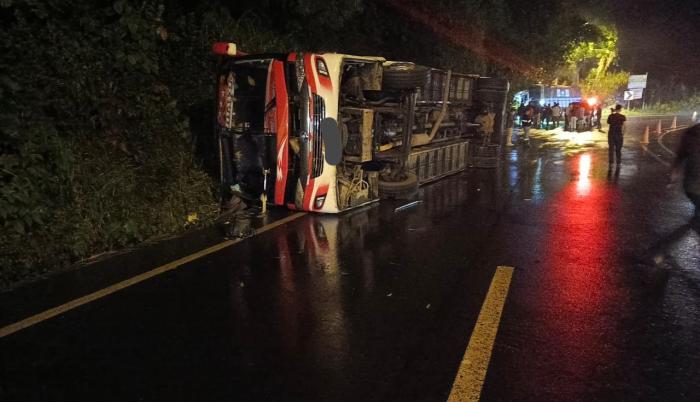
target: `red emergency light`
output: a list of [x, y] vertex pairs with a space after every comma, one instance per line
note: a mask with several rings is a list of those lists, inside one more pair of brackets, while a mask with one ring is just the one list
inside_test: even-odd
[[219, 42], [213, 43], [212, 49], [213, 53], [217, 55], [228, 56], [241, 56], [246, 55], [246, 53], [239, 51], [235, 43]]
[[597, 97], [591, 97], [587, 99], [587, 101], [588, 105], [592, 107], [593, 106], [597, 105], [598, 101]]

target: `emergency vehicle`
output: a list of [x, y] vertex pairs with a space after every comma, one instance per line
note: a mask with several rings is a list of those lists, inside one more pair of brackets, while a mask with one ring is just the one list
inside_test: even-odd
[[514, 96], [514, 100], [516, 104], [530, 104], [530, 102], [535, 102], [541, 106], [558, 104], [564, 108], [570, 104], [583, 101], [581, 89], [575, 86], [553, 85], [533, 84], [527, 90], [518, 92]]

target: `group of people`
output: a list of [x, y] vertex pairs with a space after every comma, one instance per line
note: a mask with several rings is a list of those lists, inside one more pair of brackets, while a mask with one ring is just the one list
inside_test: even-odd
[[527, 105], [521, 104], [517, 111], [517, 116], [520, 120], [522, 126], [523, 120], [530, 123], [529, 127], [533, 127], [547, 129], [558, 127], [564, 116], [564, 111], [558, 103], [554, 103], [554, 105], [548, 104], [541, 108], [537, 102], [533, 101]]
[[[672, 177], [673, 182], [682, 180], [684, 191], [694, 206], [694, 216], [688, 224], [680, 228], [664, 238], [651, 248], [656, 264], [663, 260], [668, 248], [684, 234], [688, 228], [700, 233], [700, 123], [685, 130], [681, 138], [681, 143], [675, 160], [673, 164]], [[531, 103], [527, 106], [523, 105], [517, 110], [512, 108], [509, 115], [510, 126], [519, 119], [523, 131], [522, 140], [529, 141], [529, 131], [531, 127], [549, 127], [550, 122], [557, 128], [562, 120], [567, 130], [579, 129], [579, 119], [583, 119], [583, 124], [591, 127], [595, 124], [600, 131], [602, 127], [602, 107], [586, 108], [576, 105], [569, 105], [566, 109], [562, 109], [556, 102], [552, 107], [537, 108], [537, 104]], [[622, 150], [627, 118], [622, 112], [622, 106], [618, 104], [610, 109], [610, 113], [607, 118], [608, 130], [608, 157], [610, 171], [615, 166], [618, 172], [622, 161]], [[491, 131], [490, 117], [485, 110], [481, 117], [487, 131]]]
[[[538, 108], [536, 102], [532, 102], [528, 105], [521, 105], [516, 114], [515, 108], [511, 109], [514, 118], [519, 119], [522, 130], [521, 141], [529, 143], [529, 132], [532, 127], [549, 128], [551, 122], [556, 129], [562, 119], [564, 123], [564, 130], [571, 131], [579, 131], [582, 127], [591, 130], [595, 124], [598, 130], [602, 130], [602, 107], [585, 107], [578, 103], [572, 103], [564, 110], [557, 102], [552, 106], [547, 105], [543, 108]], [[623, 142], [624, 126], [626, 118], [621, 112], [623, 106], [618, 105], [611, 109], [607, 121], [609, 126], [608, 135], [610, 165], [621, 163], [621, 150]]]
[[600, 130], [602, 127], [602, 106], [591, 106], [584, 103], [577, 102], [573, 102], [566, 107], [561, 107], [557, 102], [541, 106], [535, 101], [531, 101], [528, 105], [521, 104], [517, 111], [517, 117], [520, 121], [523, 128], [528, 127], [532, 127], [544, 129], [557, 129], [562, 122], [564, 131], [580, 131], [593, 129], [594, 127]]
[[[689, 223], [680, 227], [661, 239], [649, 249], [653, 256], [653, 261], [658, 264], [665, 260], [667, 251], [690, 229], [700, 234], [700, 123], [686, 129], [682, 135], [676, 158], [673, 164], [672, 175], [672, 182], [682, 181], [684, 192], [694, 206], [694, 214]], [[615, 165], [618, 173], [622, 160], [622, 149], [627, 117], [622, 113], [622, 105], [616, 105], [611, 111], [607, 119], [608, 129], [608, 158], [610, 171]], [[527, 140], [530, 127], [539, 125], [535, 106], [531, 104], [518, 113], [523, 129], [524, 139]], [[579, 117], [582, 112], [574, 107], [569, 106], [564, 114], [570, 117], [568, 125], [569, 130], [577, 126]], [[601, 127], [602, 108], [598, 107], [590, 111], [590, 118], [594, 118], [599, 130]], [[558, 119], [554, 119], [556, 128], [558, 125]], [[587, 118], [584, 109], [583, 119]], [[559, 106], [555, 104], [551, 109]]]
[[[685, 193], [694, 206], [694, 214], [689, 223], [678, 228], [654, 244], [650, 249], [654, 263], [659, 264], [664, 261], [670, 248], [690, 230], [700, 233], [700, 123], [685, 130], [682, 135], [676, 158], [673, 164], [672, 175], [672, 182], [682, 182]], [[522, 130], [521, 139], [527, 144], [529, 140], [529, 131], [531, 127], [549, 128], [552, 123], [555, 129], [563, 120], [565, 129], [571, 131], [578, 130], [584, 127], [591, 128], [595, 125], [600, 130], [602, 126], [602, 107], [584, 107], [580, 103], [569, 105], [565, 110], [556, 103], [551, 106], [546, 105], [540, 109], [536, 103], [532, 102], [528, 105], [521, 105], [519, 109], [511, 108], [511, 124], [519, 119]], [[622, 112], [622, 106], [618, 104], [610, 109], [610, 113], [607, 118], [608, 130], [608, 148], [609, 176], [614, 166], [619, 173], [622, 160], [622, 150], [627, 118]]]
[[573, 102], [566, 109], [565, 114], [567, 117], [565, 120], [566, 124], [564, 129], [567, 131], [571, 131], [592, 130], [595, 126], [598, 130], [602, 129], [602, 108], [600, 105], [592, 106], [585, 103]]

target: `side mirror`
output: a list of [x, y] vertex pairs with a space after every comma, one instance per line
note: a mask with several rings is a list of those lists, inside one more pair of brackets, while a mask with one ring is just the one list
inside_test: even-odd
[[325, 145], [325, 159], [328, 164], [332, 165], [336, 165], [341, 162], [343, 153], [341, 134], [337, 121], [334, 119], [329, 117], [322, 120], [320, 125], [320, 129]]

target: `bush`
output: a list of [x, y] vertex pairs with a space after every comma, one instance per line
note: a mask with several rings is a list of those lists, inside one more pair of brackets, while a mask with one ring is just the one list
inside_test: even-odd
[[196, 213], [201, 222], [209, 222], [216, 212], [212, 181], [193, 159], [188, 119], [177, 106], [177, 100], [160, 71], [166, 30], [162, 18], [164, 7], [154, 1], [138, 2], [138, 8], [125, 0], [101, 6], [78, 1], [27, 1], [2, 2], [2, 25], [0, 37], [0, 180], [0, 214], [3, 230], [0, 239], [0, 287], [65, 266], [90, 255], [135, 244], [156, 236], [180, 232], [186, 227], [188, 214]]
[[205, 224], [217, 215], [214, 180], [203, 171], [202, 164], [208, 165], [212, 174], [218, 165], [213, 150], [216, 140], [211, 126], [214, 109], [214, 59], [211, 54], [212, 42], [234, 40], [245, 50], [254, 52], [280, 50], [294, 46], [289, 38], [273, 34], [252, 12], [234, 19], [223, 6], [209, 4], [200, 12], [169, 11], [157, 0], [84, 2], [76, 0], [0, 0], [0, 178], [2, 185], [0, 192], [0, 288], [67, 266], [92, 255], [129, 246], [152, 238], [179, 233], [194, 221]]
[[660, 114], [664, 114], [697, 111], [700, 105], [700, 95], [694, 95], [684, 99], [657, 103], [649, 105], [644, 109], [643, 113]]

